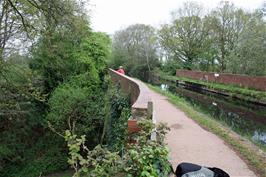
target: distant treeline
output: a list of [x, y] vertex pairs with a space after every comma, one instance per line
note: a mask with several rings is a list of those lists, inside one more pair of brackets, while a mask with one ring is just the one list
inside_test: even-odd
[[183, 7], [171, 13], [171, 23], [163, 25], [158, 29], [148, 25], [140, 24], [131, 25], [125, 29], [116, 32], [113, 37], [113, 49], [112, 58], [110, 61], [110, 66], [115, 66], [124, 65], [129, 74], [147, 80], [147, 72], [159, 67], [164, 71], [174, 74], [176, 69], [182, 69], [223, 72], [253, 75], [266, 75], [266, 30], [265, 11], [266, 5], [262, 3], [262, 7], [251, 12], [241, 9], [226, 1], [222, 1], [216, 8], [208, 12], [199, 4], [192, 2], [184, 3]]

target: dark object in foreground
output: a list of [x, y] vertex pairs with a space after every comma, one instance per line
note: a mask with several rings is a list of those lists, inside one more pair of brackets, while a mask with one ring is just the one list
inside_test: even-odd
[[182, 163], [178, 165], [176, 169], [175, 174], [178, 177], [231, 177], [226, 172], [221, 169], [214, 167], [203, 167], [195, 164], [189, 163]]

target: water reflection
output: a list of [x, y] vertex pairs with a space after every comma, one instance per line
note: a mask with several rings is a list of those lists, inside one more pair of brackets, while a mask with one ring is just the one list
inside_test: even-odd
[[262, 132], [255, 131], [253, 137], [252, 135], [252, 140], [259, 142], [262, 144], [266, 145], [266, 133], [264, 132], [260, 133]]
[[160, 85], [161, 89], [161, 90], [166, 91], [169, 89], [168, 85], [166, 84], [162, 84]]
[[261, 114], [261, 112], [257, 112], [252, 109], [252, 110], [247, 107], [240, 106], [236, 103], [221, 99], [214, 96], [207, 95], [206, 93], [200, 93], [195, 90], [189, 90], [184, 87], [176, 87], [175, 85], [161, 84], [161, 90], [168, 91], [173, 92], [171, 93], [182, 95], [187, 100], [194, 105], [195, 105], [205, 112], [211, 115], [216, 119], [225, 123], [238, 133], [245, 136], [247, 135], [253, 138], [252, 140], [260, 143], [266, 145], [266, 135], [265, 114]]

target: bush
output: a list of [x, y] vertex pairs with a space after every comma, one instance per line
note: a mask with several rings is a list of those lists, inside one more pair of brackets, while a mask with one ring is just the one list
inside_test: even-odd
[[[138, 143], [135, 144], [131, 144], [128, 148], [125, 159], [126, 159], [125, 172], [131, 175], [127, 176], [138, 176], [142, 177], [146, 176], [148, 177], [152, 176], [157, 177], [164, 177], [169, 175], [171, 171], [171, 166], [168, 160], [168, 156], [169, 152], [164, 143], [164, 138], [166, 134], [170, 129], [165, 124], [161, 123], [156, 126], [149, 120], [145, 119], [138, 122], [138, 125], [141, 129], [136, 138]], [[153, 132], [156, 127], [156, 133], [157, 141], [150, 140], [151, 133]]]
[[109, 55], [110, 40], [108, 36], [102, 33], [95, 33], [90, 31], [87, 26], [86, 22], [79, 24], [79, 30], [73, 29], [68, 28], [63, 30], [53, 32], [52, 34], [49, 33], [42, 36], [34, 46], [32, 50], [32, 58], [30, 64], [31, 69], [37, 72], [41, 77], [43, 83], [44, 93], [49, 95], [54, 89], [62, 83], [74, 76], [86, 73], [86, 72], [96, 79], [106, 70], [106, 59]]
[[103, 130], [105, 113], [105, 96], [104, 94], [105, 90], [101, 86], [100, 82], [96, 80], [87, 73], [73, 77], [67, 82], [61, 85], [53, 92], [51, 97], [49, 100], [49, 104], [50, 110], [47, 116], [47, 120], [55, 131], [60, 134], [64, 134], [65, 130], [69, 129], [73, 133], [80, 135], [85, 134], [89, 139], [92, 146], [98, 144]]
[[131, 111], [130, 108], [130, 100], [129, 96], [122, 94], [120, 90], [118, 89], [111, 89], [113, 88], [109, 89], [109, 101], [108, 118], [105, 123], [106, 125], [106, 143], [109, 149], [113, 151], [119, 151], [125, 146], [127, 139], [127, 120], [129, 119]]
[[0, 71], [0, 143], [0, 176], [10, 176], [15, 174], [14, 170], [10, 171], [8, 170], [12, 165], [15, 168], [19, 168], [23, 164], [27, 162], [26, 153], [32, 149], [38, 141], [38, 139], [44, 135], [42, 124], [44, 123], [43, 116], [44, 112], [41, 101], [42, 99], [38, 93], [38, 89], [33, 86], [34, 78], [33, 74], [27, 66], [7, 63], [4, 63], [2, 73]]
[[154, 130], [155, 126], [150, 120], [142, 120], [139, 124], [142, 130], [136, 135], [137, 143], [132, 145], [128, 145], [121, 157], [118, 154], [118, 152], [111, 152], [105, 148], [98, 146], [90, 151], [85, 145], [85, 136], [81, 136], [79, 139], [76, 135], [72, 135], [70, 131], [66, 131], [65, 136], [65, 140], [67, 141], [69, 149], [69, 158], [68, 163], [74, 168], [76, 172], [74, 176], [78, 176], [82, 175], [91, 177], [98, 176], [111, 177], [119, 174], [123, 174], [129, 177], [138, 176], [142, 177], [146, 176], [148, 177], [152, 176], [157, 177], [164, 177], [169, 175], [171, 171], [171, 166], [168, 160], [168, 154], [169, 152], [164, 143], [163, 143], [165, 135], [169, 129], [165, 124], [159, 124], [157, 127], [157, 131], [158, 141], [153, 141], [149, 139], [152, 131]]
[[[71, 134], [71, 132], [67, 130], [65, 133], [65, 139], [67, 142], [69, 150], [69, 154], [70, 156], [68, 160], [68, 163], [75, 169], [75, 173], [74, 176], [88, 176], [92, 177], [103, 176], [103, 177], [107, 176], [111, 176], [121, 169], [121, 160], [117, 153], [113, 153], [106, 149], [107, 148], [103, 148], [99, 145], [97, 146], [92, 150], [90, 151], [85, 145], [86, 140], [84, 135], [79, 138], [75, 135]], [[83, 153], [85, 156], [80, 155]]]
[[63, 170], [68, 168], [67, 157], [67, 153], [63, 138], [59, 137], [48, 130], [44, 136], [40, 137], [36, 143], [31, 147], [24, 149], [20, 162], [17, 161], [12, 163], [8, 163], [8, 164], [0, 175], [4, 177], [16, 177], [21, 176], [34, 177], [54, 172], [59, 170]]
[[[7, 53], [8, 58], [0, 58], [0, 172], [0, 176], [40, 176], [67, 167], [66, 148], [63, 137], [52, 135], [47, 126], [48, 119], [55, 131], [63, 134], [65, 130], [69, 128], [77, 134], [86, 134], [90, 142], [93, 147], [98, 143], [103, 129], [105, 111], [105, 93], [109, 83], [104, 81], [106, 73], [106, 58], [109, 54], [110, 40], [108, 36], [103, 33], [96, 33], [91, 31], [89, 24], [80, 7], [78, 15], [73, 11], [74, 15], [71, 13], [64, 17], [64, 21], [59, 23], [47, 26], [42, 30], [41, 34], [36, 36], [34, 44], [31, 49], [27, 48], [26, 53], [29, 58], [24, 57]], [[70, 11], [74, 10], [74, 6], [79, 5], [74, 0], [65, 4]]]

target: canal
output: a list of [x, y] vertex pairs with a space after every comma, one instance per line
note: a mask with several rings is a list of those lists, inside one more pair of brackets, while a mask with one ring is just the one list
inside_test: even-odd
[[262, 145], [266, 147], [266, 105], [261, 103], [250, 102], [235, 98], [232, 98], [225, 94], [213, 91], [207, 90], [196, 84], [190, 83], [185, 83], [181, 81], [177, 81], [176, 83], [172, 81], [165, 81], [158, 84], [161, 88], [161, 89], [183, 97], [195, 107], [199, 108], [203, 112], [209, 115], [217, 120], [228, 126], [234, 131], [243, 136], [249, 137], [253, 141]]

